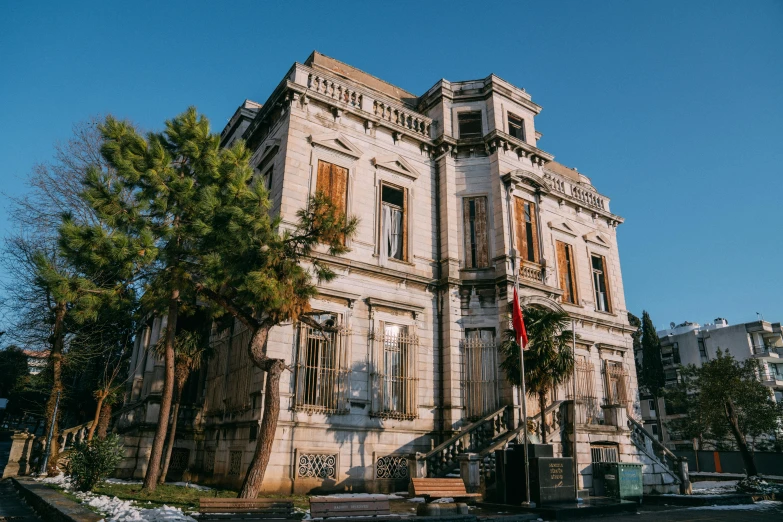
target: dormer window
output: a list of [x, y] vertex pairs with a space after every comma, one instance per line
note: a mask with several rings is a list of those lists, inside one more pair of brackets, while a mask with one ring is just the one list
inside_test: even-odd
[[481, 117], [481, 111], [472, 111], [470, 112], [464, 112], [458, 113], [459, 138], [461, 139], [483, 137]]
[[510, 135], [523, 141], [525, 141], [525, 124], [523, 119], [512, 114], [508, 112], [508, 132]]

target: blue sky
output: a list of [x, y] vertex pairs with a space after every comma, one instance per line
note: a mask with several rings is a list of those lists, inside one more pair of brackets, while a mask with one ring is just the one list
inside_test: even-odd
[[[648, 308], [658, 327], [686, 320], [705, 322], [722, 315], [732, 323], [754, 320], [758, 311], [768, 320], [783, 321], [783, 254], [779, 181], [783, 173], [783, 1], [728, 2], [712, 0], [683, 2], [568, 1], [552, 2], [242, 2], [1, 2], [0, 7], [0, 177], [3, 192], [19, 194], [34, 163], [49, 160], [54, 142], [68, 139], [73, 123], [108, 111], [151, 130], [192, 104], [207, 115], [218, 131], [245, 97], [263, 102], [294, 61], [303, 61], [314, 48], [418, 94], [443, 77], [452, 80], [483, 78], [491, 72], [527, 90], [544, 109], [535, 124], [544, 135], [538, 146], [591, 177], [598, 190], [612, 198], [612, 210], [626, 218], [618, 233], [628, 309], [638, 313]], [[3, 198], [0, 229], [7, 231], [6, 202]]]

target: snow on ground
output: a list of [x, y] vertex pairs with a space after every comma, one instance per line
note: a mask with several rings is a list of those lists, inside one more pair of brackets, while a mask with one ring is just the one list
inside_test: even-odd
[[111, 484], [134, 485], [138, 485], [142, 484], [142, 481], [130, 480], [121, 479], [117, 478], [109, 478], [105, 480], [106, 483]]
[[[99, 495], [89, 492], [72, 492], [82, 503], [90, 506], [106, 516], [105, 522], [196, 522], [195, 519], [185, 514], [178, 508], [166, 506], [148, 509], [136, 507], [132, 501], [126, 501], [104, 495]], [[68, 491], [72, 490], [71, 480], [63, 474], [54, 477], [40, 478], [36, 480], [44, 483], [56, 485]], [[117, 484], [141, 484], [141, 482], [125, 481], [118, 479], [110, 479], [106, 482]]]
[[731, 480], [729, 481], [700, 481], [692, 483], [693, 493], [695, 495], [712, 495], [719, 494], [736, 493], [737, 480]]
[[762, 501], [758, 501], [752, 504], [728, 505], [700, 506], [688, 508], [692, 510], [696, 509], [701, 510], [764, 510], [777, 508], [783, 505], [783, 502], [763, 500]]
[[404, 497], [394, 494], [385, 495], [381, 494], [361, 493], [339, 493], [337, 494], [322, 495], [332, 498], [363, 498], [361, 497], [385, 498], [391, 500], [403, 500]]
[[188, 482], [166, 482], [166, 484], [170, 485], [190, 488], [195, 489], [201, 491], [209, 491], [213, 489], [209, 487], [196, 484]]
[[135, 507], [131, 501], [120, 500], [116, 497], [111, 497], [89, 493], [78, 492], [74, 494], [85, 504], [94, 508], [106, 517], [106, 522], [196, 522], [194, 518], [184, 514], [179, 508], [171, 507], [165, 505], [159, 508], [146, 509]]

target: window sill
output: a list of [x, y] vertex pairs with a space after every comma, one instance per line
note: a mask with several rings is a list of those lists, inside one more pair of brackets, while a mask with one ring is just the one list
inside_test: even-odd
[[[397, 258], [387, 258], [387, 260], [401, 265], [406, 265], [411, 267], [415, 267], [415, 264], [409, 261], [396, 259]], [[373, 254], [372, 257], [379, 260], [380, 262], [380, 256], [377, 254]]]
[[616, 315], [615, 313], [608, 311], [604, 311], [596, 309], [593, 310], [597, 313], [598, 313], [609, 316], [611, 316], [615, 317]]

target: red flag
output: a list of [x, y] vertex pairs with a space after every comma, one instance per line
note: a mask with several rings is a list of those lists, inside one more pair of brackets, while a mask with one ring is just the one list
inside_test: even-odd
[[514, 297], [512, 319], [512, 323], [515, 334], [516, 342], [521, 345], [523, 349], [525, 348], [528, 343], [528, 339], [525, 326], [521, 308], [519, 303], [519, 299], [516, 287], [514, 289]]

